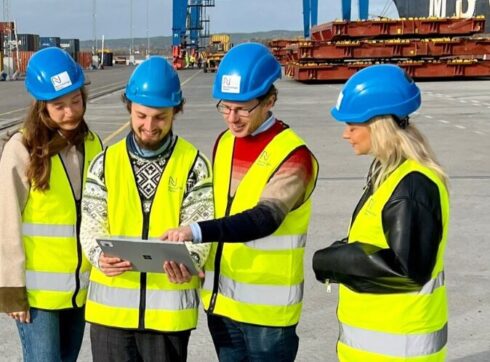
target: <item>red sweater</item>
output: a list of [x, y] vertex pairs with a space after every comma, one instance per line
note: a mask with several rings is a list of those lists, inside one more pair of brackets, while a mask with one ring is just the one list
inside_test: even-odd
[[[199, 222], [203, 242], [214, 241], [243, 242], [267, 236], [273, 233], [280, 225], [289, 211], [303, 203], [306, 189], [308, 184], [313, 181], [313, 173], [312, 154], [305, 145], [292, 152], [271, 178], [262, 192], [261, 199], [256, 207], [235, 215], [214, 220]], [[235, 139], [232, 166], [232, 177], [229, 195], [233, 197], [240, 182], [251, 166], [271, 140], [288, 126], [279, 120], [267, 130], [256, 135]], [[213, 154], [214, 158], [219, 138], [217, 139]]]
[[[231, 196], [233, 196], [240, 182], [251, 166], [256, 160], [265, 148], [272, 140], [275, 136], [288, 127], [288, 126], [281, 121], [277, 120], [271, 128], [254, 136], [249, 135], [245, 137], [235, 139], [235, 143], [232, 164], [232, 176], [230, 192]], [[305, 147], [300, 147], [294, 151], [280, 167], [275, 174], [297, 172], [298, 168], [303, 170], [303, 181], [306, 186], [311, 179], [313, 173], [311, 157], [310, 151]], [[214, 147], [213, 158], [214, 158], [219, 137]]]

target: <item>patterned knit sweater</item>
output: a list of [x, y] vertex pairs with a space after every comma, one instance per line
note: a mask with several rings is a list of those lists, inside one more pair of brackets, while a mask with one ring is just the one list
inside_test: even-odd
[[[88, 171], [82, 202], [82, 219], [80, 237], [83, 250], [92, 264], [97, 268], [101, 250], [96, 242], [96, 238], [108, 236], [107, 193], [104, 177], [104, 165], [102, 152], [93, 161]], [[208, 161], [200, 152], [188, 178], [181, 211], [181, 225], [186, 225], [193, 222], [212, 219], [214, 215], [214, 210], [211, 179], [211, 169]], [[127, 139], [129, 147], [129, 155], [143, 207], [143, 212], [148, 214], [159, 182], [177, 140], [177, 136], [171, 135], [168, 144], [159, 155], [149, 158], [139, 156], [132, 149], [130, 145], [134, 143], [131, 132]], [[197, 266], [201, 268], [207, 257], [209, 250], [209, 245], [195, 245], [187, 243], [188, 248]]]

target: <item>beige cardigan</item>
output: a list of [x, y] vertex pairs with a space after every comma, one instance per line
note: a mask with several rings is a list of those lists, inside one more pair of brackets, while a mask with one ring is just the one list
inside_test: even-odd
[[[22, 137], [21, 133], [17, 133], [5, 144], [0, 161], [0, 297], [0, 312], [26, 311], [28, 307], [25, 283], [25, 257], [22, 239], [22, 213], [29, 195], [30, 185], [26, 176], [26, 170], [29, 163], [29, 154], [22, 142]], [[81, 168], [83, 164], [81, 161], [83, 156], [73, 145], [65, 149], [60, 153], [66, 168], [76, 198], [79, 199], [81, 194]]]

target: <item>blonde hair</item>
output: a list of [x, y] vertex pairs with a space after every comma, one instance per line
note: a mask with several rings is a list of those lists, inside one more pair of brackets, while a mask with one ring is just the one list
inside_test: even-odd
[[417, 128], [413, 124], [408, 124], [405, 128], [401, 128], [395, 121], [392, 116], [380, 116], [372, 119], [368, 125], [371, 136], [371, 152], [376, 158], [370, 173], [374, 176], [373, 185], [375, 190], [379, 187], [384, 180], [402, 163], [406, 160], [414, 160], [433, 171], [440, 179], [447, 188], [448, 184], [448, 177], [436, 158], [434, 153], [427, 140]]

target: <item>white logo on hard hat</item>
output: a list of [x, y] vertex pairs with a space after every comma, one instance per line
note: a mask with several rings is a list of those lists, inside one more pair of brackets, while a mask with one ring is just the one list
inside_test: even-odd
[[52, 77], [51, 76], [51, 81], [55, 90], [55, 91], [59, 91], [72, 85], [72, 83], [68, 73], [65, 71], [63, 72], [58, 74]]
[[221, 91], [224, 93], [240, 93], [240, 87], [241, 77], [238, 75], [223, 75], [222, 78], [221, 87]]
[[343, 92], [340, 92], [336, 105], [336, 109], [339, 110], [340, 110], [340, 106], [343, 98]]

